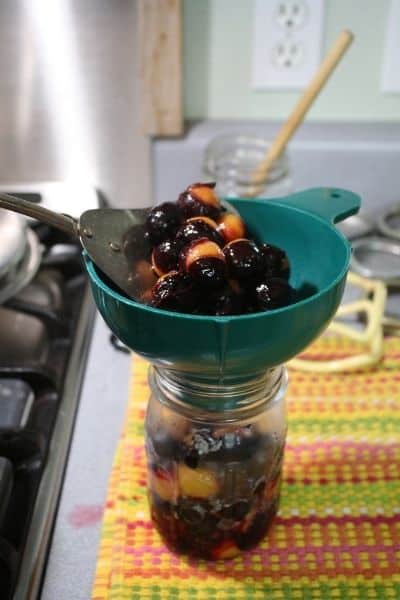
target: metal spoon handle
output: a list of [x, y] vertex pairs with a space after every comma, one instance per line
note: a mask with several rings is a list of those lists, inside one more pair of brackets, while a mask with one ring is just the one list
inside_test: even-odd
[[28, 201], [8, 194], [0, 193], [0, 208], [4, 208], [28, 216], [55, 227], [73, 236], [78, 237], [79, 235], [79, 225], [77, 220], [68, 215], [60, 214]]

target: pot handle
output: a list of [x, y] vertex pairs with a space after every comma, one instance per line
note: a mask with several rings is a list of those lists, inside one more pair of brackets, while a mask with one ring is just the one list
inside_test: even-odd
[[357, 213], [360, 207], [361, 200], [358, 195], [350, 191], [338, 188], [314, 188], [298, 192], [284, 198], [276, 198], [276, 201], [285, 205], [300, 209], [312, 214], [320, 217], [329, 222], [330, 224], [340, 222], [348, 217]]

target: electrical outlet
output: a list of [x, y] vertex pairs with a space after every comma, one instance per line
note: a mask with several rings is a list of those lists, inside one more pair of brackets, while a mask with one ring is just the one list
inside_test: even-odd
[[302, 28], [307, 21], [309, 11], [308, 10], [308, 5], [306, 1], [298, 0], [285, 0], [277, 2], [274, 12], [274, 18], [277, 24], [278, 24], [283, 28], [290, 30]]
[[391, 0], [388, 11], [383, 61], [381, 79], [381, 91], [384, 93], [400, 93], [400, 37], [398, 34], [398, 27], [400, 20], [400, 0]]
[[325, 4], [324, 0], [254, 0], [253, 72], [252, 77], [253, 89], [302, 89], [307, 85], [316, 71], [320, 62], [321, 54], [323, 24]]
[[305, 43], [291, 40], [282, 40], [272, 48], [271, 55], [271, 59], [275, 67], [279, 69], [295, 68], [303, 63], [305, 59], [305, 51], [304, 44]]

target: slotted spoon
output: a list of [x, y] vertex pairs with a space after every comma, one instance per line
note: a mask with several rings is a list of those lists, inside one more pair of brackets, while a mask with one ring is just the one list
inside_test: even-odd
[[8, 194], [0, 193], [0, 207], [23, 214], [55, 227], [79, 239], [83, 248], [95, 264], [116, 285], [131, 298], [139, 298], [141, 291], [132, 275], [132, 256], [139, 258], [145, 253], [146, 243], [144, 236], [144, 228], [149, 209], [95, 209], [84, 212], [78, 220], [68, 215], [57, 213], [23, 199]]

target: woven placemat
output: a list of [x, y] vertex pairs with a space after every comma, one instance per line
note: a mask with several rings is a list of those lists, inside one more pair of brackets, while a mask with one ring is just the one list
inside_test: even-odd
[[[339, 600], [400, 599], [400, 338], [390, 338], [385, 341], [385, 359], [376, 369], [355, 373], [327, 375], [315, 375], [291, 371], [288, 402], [289, 414], [289, 431], [285, 453], [284, 474], [280, 511], [265, 541], [256, 549], [229, 561], [212, 563], [179, 557], [167, 550], [151, 523], [147, 507], [145, 457], [143, 443], [143, 422], [148, 394], [146, 362], [136, 356], [133, 361], [132, 379], [127, 418], [116, 452], [108, 490], [92, 600], [181, 599], [259, 599], [281, 600], [320, 599]], [[356, 351], [350, 341], [324, 336], [307, 351], [308, 356], [339, 357]]]

